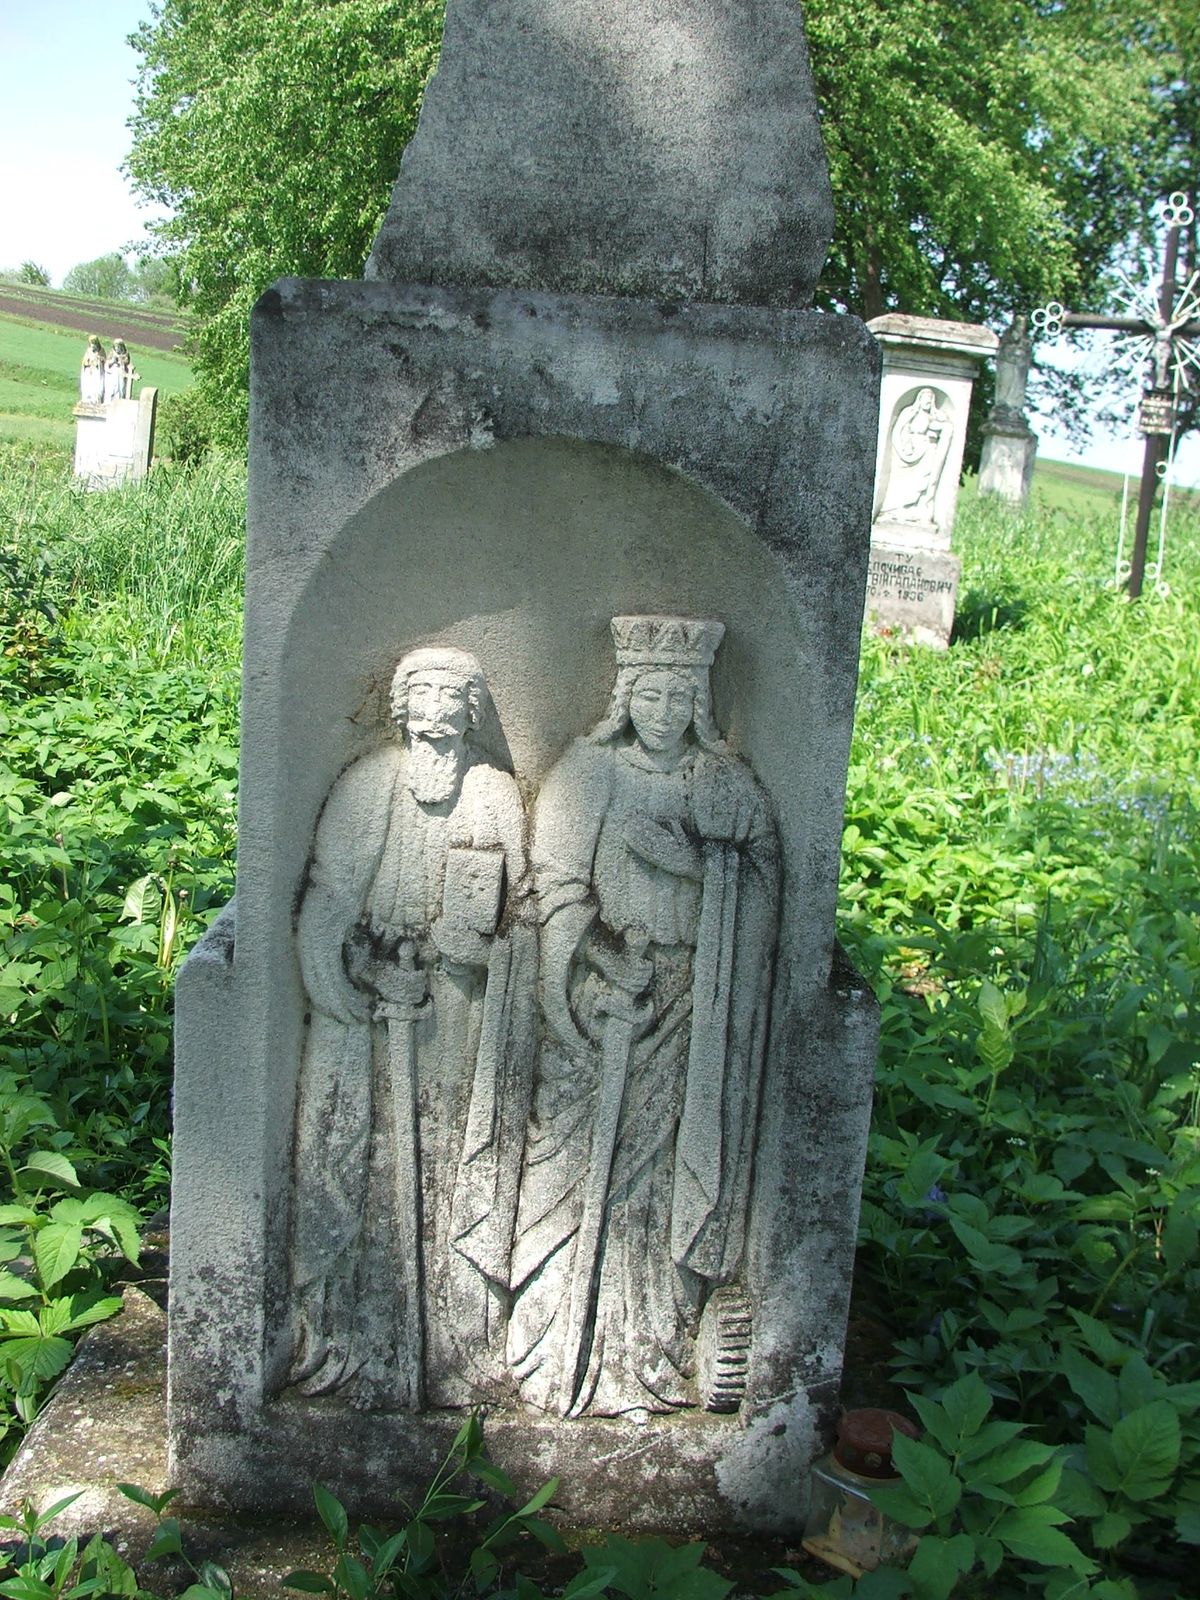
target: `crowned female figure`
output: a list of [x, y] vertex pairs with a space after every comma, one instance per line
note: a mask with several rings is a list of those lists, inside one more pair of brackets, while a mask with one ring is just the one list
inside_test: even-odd
[[611, 622], [618, 670], [608, 713], [551, 771], [535, 804], [532, 862], [541, 933], [541, 999], [545, 1025], [513, 1249], [509, 1359], [526, 1401], [567, 1415], [663, 1412], [697, 1403], [696, 1338], [701, 1312], [717, 1286], [737, 1284], [741, 1270], [778, 911], [778, 847], [767, 798], [747, 765], [729, 752], [713, 720], [709, 671], [725, 629], [719, 621], [627, 615]]

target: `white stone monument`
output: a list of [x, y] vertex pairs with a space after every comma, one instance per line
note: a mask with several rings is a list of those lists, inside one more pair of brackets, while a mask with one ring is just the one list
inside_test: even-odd
[[132, 389], [138, 378], [124, 340], [116, 338], [107, 356], [97, 335], [89, 335], [81, 365], [80, 398], [73, 411], [76, 424], [74, 475], [84, 480], [89, 489], [104, 489], [145, 476], [152, 458], [157, 405], [157, 388], [147, 386], [135, 400]]
[[972, 390], [979, 363], [997, 349], [997, 337], [984, 327], [892, 313], [873, 319], [868, 325], [884, 349], [867, 608], [868, 623], [914, 641], [944, 647], [950, 642], [961, 562], [949, 552]]
[[860, 322], [806, 310], [830, 233], [829, 198], [801, 22], [791, 0], [752, 0], [736, 9], [660, 0], [651, 32], [634, 0], [528, 0], [519, 16], [486, 0], [451, 0], [442, 57], [371, 262], [376, 282], [279, 282], [254, 311], [238, 895], [189, 958], [178, 984], [170, 1358], [171, 1474], [191, 1498], [304, 1509], [313, 1477], [377, 1511], [425, 1481], [468, 1410], [485, 1405], [489, 1450], [522, 1487], [558, 1472], [566, 1515], [595, 1527], [799, 1528], [805, 1473], [836, 1408], [875, 1049], [875, 1002], [834, 944], [834, 907], [857, 661], [844, 648], [863, 614], [879, 353]]
[[1016, 507], [1024, 506], [1028, 499], [1037, 452], [1038, 438], [1029, 425], [1024, 409], [1028, 377], [1032, 361], [1032, 344], [1025, 316], [1017, 316], [1001, 336], [997, 356], [994, 406], [984, 427], [979, 484], [979, 493], [995, 495]]

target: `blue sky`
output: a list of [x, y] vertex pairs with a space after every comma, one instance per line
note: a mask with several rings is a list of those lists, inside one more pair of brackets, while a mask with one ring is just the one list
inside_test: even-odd
[[0, 58], [5, 64], [5, 88], [0, 100], [0, 148], [6, 153], [0, 168], [0, 265], [8, 267], [30, 258], [45, 266], [57, 286], [71, 266], [141, 240], [147, 212], [137, 207], [119, 170], [131, 142], [125, 123], [133, 108], [133, 83], [138, 59], [124, 40], [150, 14], [148, 0], [0, 0]]
[[[119, 169], [131, 143], [126, 121], [133, 109], [133, 82], [138, 58], [124, 41], [150, 13], [149, 0], [0, 0], [0, 58], [5, 64], [5, 91], [0, 100], [0, 148], [7, 152], [0, 170], [0, 266], [13, 266], [30, 257], [46, 268], [57, 286], [71, 266], [113, 250], [136, 251], [150, 213], [135, 202]], [[1134, 436], [1098, 438], [1080, 454], [1057, 433], [1052, 417], [1034, 416], [1043, 455], [1119, 470], [1140, 471], [1142, 441]], [[1200, 439], [1191, 439], [1183, 449], [1178, 480], [1200, 484]]]

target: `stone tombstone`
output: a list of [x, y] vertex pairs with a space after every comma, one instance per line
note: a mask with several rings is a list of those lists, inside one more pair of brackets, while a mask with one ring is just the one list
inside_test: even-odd
[[996, 361], [995, 401], [984, 430], [979, 485], [980, 494], [992, 494], [1017, 507], [1025, 505], [1028, 499], [1039, 438], [1031, 429], [1024, 411], [1026, 393], [1033, 352], [1027, 317], [1017, 314], [1000, 338]]
[[102, 489], [145, 476], [152, 460], [158, 389], [146, 386], [135, 400], [132, 390], [138, 377], [124, 339], [116, 338], [107, 356], [98, 335], [88, 336], [80, 371], [80, 398], [73, 411], [76, 427], [73, 475], [84, 480], [88, 489]]
[[376, 1512], [427, 1481], [465, 1415], [484, 1406], [489, 1451], [523, 1489], [560, 1474], [563, 1515], [581, 1524], [670, 1529], [799, 1528], [805, 1475], [836, 1409], [876, 1041], [875, 1002], [834, 943], [834, 910], [857, 661], [846, 650], [864, 606], [877, 409], [878, 350], [860, 322], [807, 310], [831, 221], [800, 14], [790, 1], [451, 0], [442, 57], [372, 259], [373, 282], [278, 282], [254, 312], [238, 892], [185, 963], [177, 993], [169, 1424], [172, 1479], [194, 1500], [305, 1509], [314, 1477]]
[[979, 363], [997, 348], [997, 337], [984, 327], [890, 313], [867, 324], [884, 349], [867, 604], [868, 622], [912, 641], [943, 647], [950, 642], [961, 562], [949, 552], [972, 390]]

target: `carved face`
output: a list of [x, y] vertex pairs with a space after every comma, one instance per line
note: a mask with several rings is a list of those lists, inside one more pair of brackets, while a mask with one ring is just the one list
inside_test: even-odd
[[647, 750], [657, 754], [672, 753], [681, 745], [695, 715], [695, 686], [689, 674], [669, 668], [654, 668], [641, 673], [633, 686], [630, 699], [630, 721], [639, 740]]
[[469, 687], [460, 674], [440, 669], [426, 669], [416, 674], [409, 680], [407, 726], [410, 737], [432, 739], [463, 738], [469, 723]]

